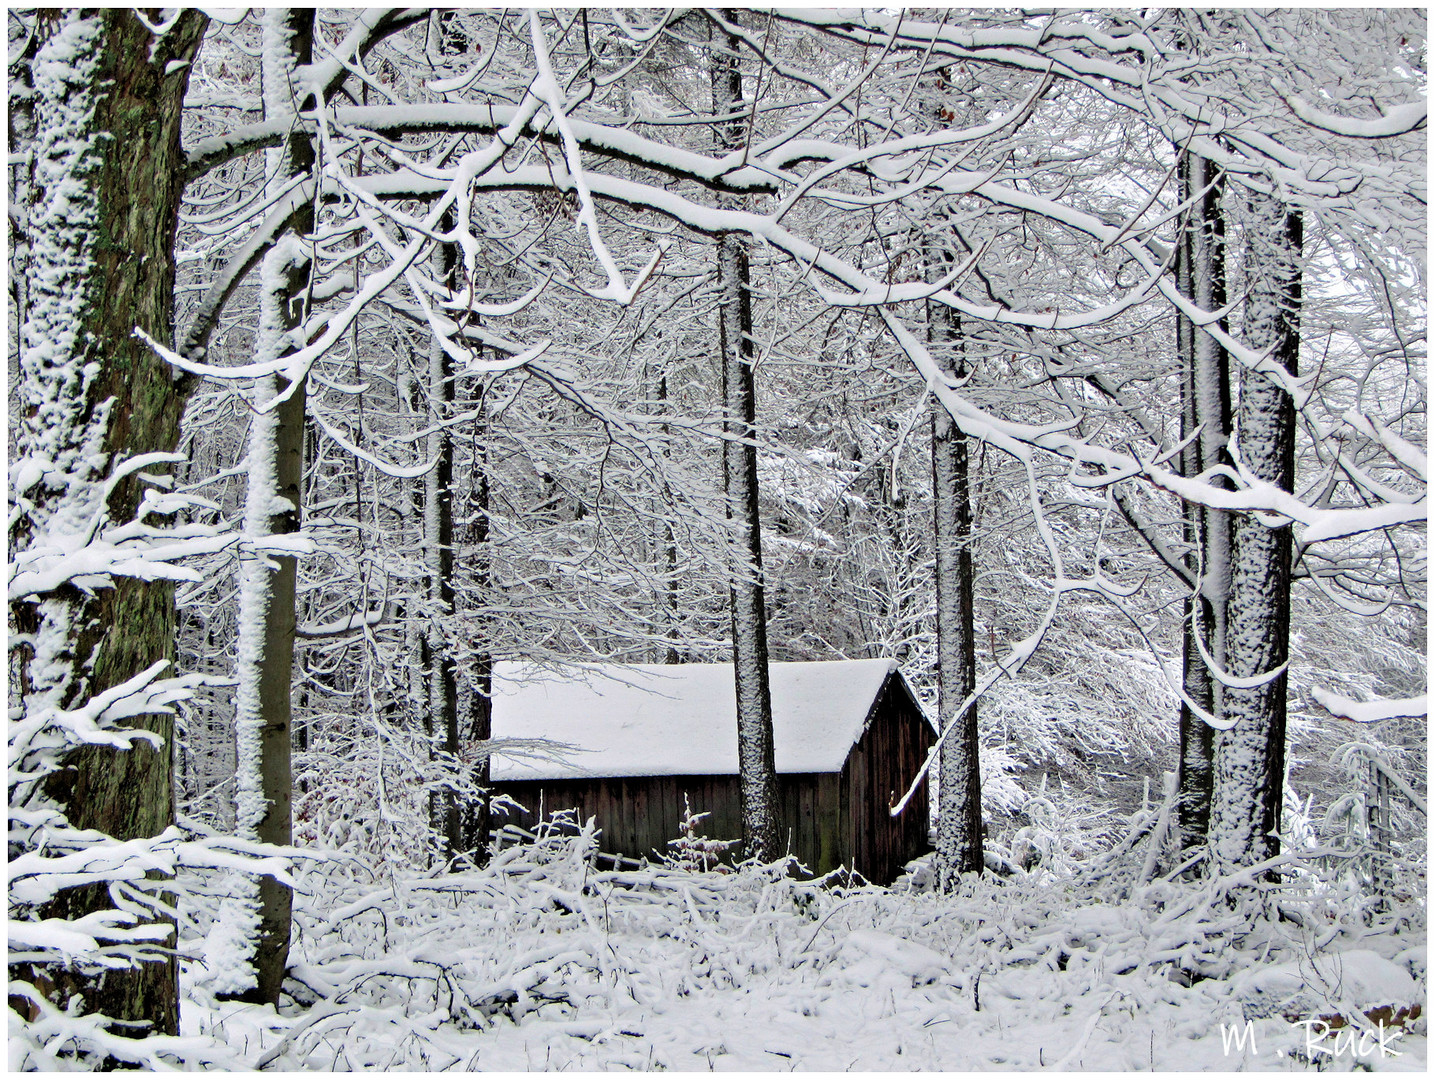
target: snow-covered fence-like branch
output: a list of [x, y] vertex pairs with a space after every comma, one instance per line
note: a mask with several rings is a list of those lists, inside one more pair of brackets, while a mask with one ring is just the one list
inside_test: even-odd
[[1359, 774], [1362, 762], [1368, 763], [1371, 768], [1382, 774], [1421, 815], [1428, 815], [1426, 801], [1411, 786], [1409, 782], [1394, 769], [1381, 751], [1374, 746], [1362, 741], [1346, 745], [1340, 753], [1340, 762], [1352, 774]]

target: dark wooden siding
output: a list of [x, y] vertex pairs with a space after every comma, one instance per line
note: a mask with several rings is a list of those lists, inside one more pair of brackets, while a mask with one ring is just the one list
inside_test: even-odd
[[[895, 676], [889, 679], [873, 704], [870, 723], [839, 774], [792, 774], [779, 776], [781, 840], [813, 874], [823, 874], [846, 864], [876, 883], [890, 883], [907, 862], [928, 850], [928, 810], [925, 792], [919, 792], [902, 817], [893, 820], [888, 809], [914, 776], [935, 735]], [[685, 792], [694, 812], [708, 812], [700, 833], [718, 840], [741, 836], [740, 790], [735, 776], [671, 776], [594, 778], [495, 783], [495, 787], [524, 805], [529, 812], [505, 819], [531, 830], [542, 815], [576, 807], [580, 818], [596, 817], [601, 830], [600, 847], [604, 852], [654, 860], [678, 834]]]
[[890, 884], [908, 862], [929, 850], [929, 813], [925, 782], [900, 817], [893, 818], [889, 810], [907, 789], [936, 736], [901, 683], [895, 677], [888, 680], [874, 706], [874, 718], [848, 758], [842, 777], [847, 822], [854, 840], [848, 862], [871, 881]]
[[630, 777], [504, 782], [493, 785], [523, 805], [529, 812], [498, 819], [532, 830], [540, 819], [560, 810], [577, 809], [579, 820], [595, 817], [602, 832], [598, 840], [602, 851], [638, 858], [656, 859], [655, 852], [666, 853], [668, 841], [677, 837], [685, 792], [693, 811], [710, 813], [700, 827], [701, 834], [717, 839], [734, 839], [741, 834], [738, 778], [727, 776], [664, 777]]
[[[683, 776], [575, 779], [499, 783], [494, 786], [522, 804], [529, 812], [498, 819], [532, 830], [540, 818], [560, 810], [577, 809], [580, 820], [595, 816], [601, 830], [600, 847], [605, 852], [650, 859], [668, 851], [668, 841], [677, 837], [686, 793], [693, 812], [708, 812], [698, 832], [714, 839], [735, 839], [741, 835], [740, 791], [736, 777]], [[851, 841], [841, 828], [839, 787], [837, 775], [799, 774], [779, 777], [781, 842], [815, 873], [823, 873], [847, 861]]]

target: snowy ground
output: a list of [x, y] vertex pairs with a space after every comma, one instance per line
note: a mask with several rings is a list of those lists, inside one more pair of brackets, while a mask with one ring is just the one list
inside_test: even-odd
[[[1424, 1019], [1385, 1039], [1346, 1028], [1339, 1044], [1290, 1023], [1285, 1016], [1354, 1016], [1380, 1005], [1424, 1004], [1424, 915], [1362, 919], [1356, 899], [1329, 892], [1287, 890], [1234, 911], [1214, 889], [1158, 882], [1130, 891], [1125, 904], [1104, 903], [1099, 889], [1048, 879], [982, 880], [953, 898], [900, 889], [812, 887], [763, 869], [723, 876], [660, 870], [601, 872], [588, 866], [582, 839], [569, 838], [504, 852], [488, 871], [460, 876], [387, 878], [353, 862], [316, 867], [305, 875], [294, 989], [313, 1004], [275, 1011], [214, 1001], [202, 970], [187, 975], [183, 1034], [226, 1050], [210, 1064], [232, 1069], [587, 1070], [620, 1068], [734, 1071], [1068, 1069], [1154, 1070], [1307, 1069], [1311, 1066], [1425, 1071]], [[1250, 919], [1260, 906], [1279, 917]]]

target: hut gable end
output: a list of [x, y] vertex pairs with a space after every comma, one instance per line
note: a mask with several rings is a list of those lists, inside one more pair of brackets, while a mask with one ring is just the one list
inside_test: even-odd
[[899, 674], [893, 676], [872, 708], [873, 717], [844, 766], [842, 778], [846, 809], [845, 827], [851, 832], [851, 860], [869, 879], [885, 883], [894, 879], [908, 862], [928, 851], [929, 814], [926, 798], [920, 792], [897, 818], [891, 815], [891, 808], [903, 796], [936, 738], [935, 729]]

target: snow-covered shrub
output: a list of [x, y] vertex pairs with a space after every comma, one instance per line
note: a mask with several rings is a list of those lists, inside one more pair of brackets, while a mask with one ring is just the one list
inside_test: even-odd
[[[1220, 1068], [1224, 1060], [1218, 1023], [1241, 1018], [1244, 1000], [1232, 978], [1259, 968], [1324, 971], [1355, 949], [1368, 949], [1410, 973], [1423, 997], [1423, 970], [1410, 962], [1425, 940], [1420, 923], [1371, 927], [1356, 906], [1307, 879], [1258, 884], [1160, 879], [1121, 885], [1046, 872], [968, 878], [951, 894], [800, 883], [781, 865], [742, 865], [723, 875], [670, 869], [604, 870], [593, 865], [594, 827], [570, 821], [496, 854], [489, 868], [457, 874], [423, 873], [346, 856], [305, 865], [298, 873], [294, 966], [282, 1012], [219, 1003], [186, 979], [187, 1036], [225, 1049], [224, 1067], [286, 1069], [549, 1069], [771, 1067], [774, 1053], [785, 1067], [832, 1069], [854, 1063], [873, 1068], [1051, 1067], [1079, 1048], [1089, 1067]], [[1289, 1038], [1289, 1025], [1280, 1016], [1259, 1029], [1263, 1044]]]

